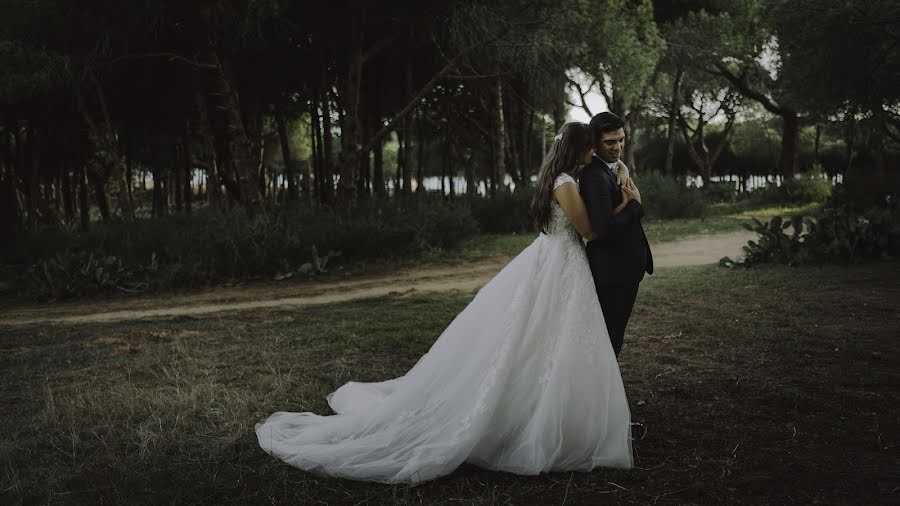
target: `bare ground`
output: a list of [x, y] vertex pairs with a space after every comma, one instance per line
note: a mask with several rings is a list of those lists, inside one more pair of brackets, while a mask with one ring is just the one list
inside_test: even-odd
[[[510, 260], [505, 256], [477, 262], [466, 262], [444, 267], [404, 269], [386, 275], [364, 276], [341, 281], [320, 281], [290, 282], [285, 284], [259, 283], [236, 287], [217, 287], [182, 295], [152, 295], [122, 299], [105, 299], [88, 302], [79, 301], [51, 305], [27, 306], [0, 311], [0, 325], [15, 326], [49, 323], [78, 324], [123, 321], [150, 318], [166, 318], [279, 307], [293, 307], [317, 305], [396, 294], [425, 293], [455, 290], [468, 291], [480, 288]], [[756, 236], [754, 232], [739, 232], [693, 236], [680, 240], [661, 242], [652, 245], [655, 267], [660, 268], [699, 265], [714, 263], [724, 256], [737, 257], [741, 252], [741, 247]]]
[[[619, 361], [632, 415], [635, 468], [525, 476], [487, 471], [467, 463], [448, 476], [412, 488], [312, 476], [271, 457], [260, 449], [253, 426], [275, 411], [329, 413], [326, 396], [347, 381], [380, 381], [406, 373], [472, 298], [472, 292], [450, 291], [372, 298], [309, 307], [261, 307], [255, 310], [78, 324], [20, 325], [0, 328], [0, 504], [451, 504], [636, 504], [900, 504], [900, 332], [900, 271], [894, 261], [854, 266], [762, 266], [751, 269], [727, 269], [710, 266], [663, 268], [642, 287]], [[272, 285], [246, 288], [248, 296], [272, 294]], [[310, 282], [292, 287], [309, 291]], [[158, 297], [149, 302], [174, 304]]]

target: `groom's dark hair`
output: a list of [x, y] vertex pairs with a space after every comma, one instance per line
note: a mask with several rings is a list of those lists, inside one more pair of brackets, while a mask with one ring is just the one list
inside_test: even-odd
[[590, 128], [595, 139], [599, 140], [599, 139], [603, 133], [611, 132], [625, 127], [623, 120], [619, 116], [607, 111], [606, 112], [602, 112], [592, 117], [589, 124]]

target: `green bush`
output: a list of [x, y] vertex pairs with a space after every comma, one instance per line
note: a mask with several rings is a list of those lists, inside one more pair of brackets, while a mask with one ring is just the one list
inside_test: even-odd
[[702, 187], [702, 191], [709, 203], [731, 203], [736, 201], [739, 195], [739, 192], [736, 188], [733, 182], [722, 181], [724, 182], [710, 182]]
[[322, 272], [331, 263], [410, 255], [429, 248], [451, 248], [478, 232], [478, 225], [465, 199], [446, 200], [440, 197], [422, 196], [399, 201], [363, 200], [352, 209], [350, 220], [343, 219], [330, 208], [293, 205], [252, 209], [200, 209], [189, 215], [183, 214], [137, 221], [131, 224], [115, 223], [96, 226], [86, 233], [70, 230], [35, 235], [3, 249], [1, 259], [5, 266], [18, 266], [21, 273], [15, 283], [18, 293], [54, 299], [108, 291], [200, 286], [218, 281]]
[[[803, 234], [804, 226], [810, 222], [799, 215], [785, 221], [778, 215], [767, 222], [762, 222], [753, 218], [753, 224], [743, 224], [746, 229], [756, 232], [759, 236], [757, 240], [751, 240], [743, 248], [746, 257], [740, 262], [736, 262], [728, 257], [720, 259], [720, 265], [727, 267], [738, 265], [749, 266], [764, 263], [778, 263], [791, 265], [808, 261], [810, 257], [810, 251], [805, 246], [804, 242], [807, 236]], [[792, 229], [790, 235], [784, 231], [789, 228]]]
[[455, 247], [467, 238], [477, 234], [479, 230], [479, 224], [475, 219], [466, 200], [450, 201], [441, 199], [430, 202], [423, 202], [417, 211], [416, 228], [417, 243], [420, 248], [433, 247], [447, 249]]
[[479, 196], [469, 197], [468, 201], [474, 216], [482, 233], [518, 233], [529, 232], [534, 229], [531, 213], [531, 204], [534, 193], [534, 187], [517, 187], [515, 191], [511, 192], [504, 187], [498, 190], [497, 194], [492, 198]]
[[[894, 199], [862, 211], [856, 210], [846, 203], [828, 202], [817, 218], [795, 216], [788, 221], [776, 216], [766, 224], [754, 219], [754, 225], [744, 225], [759, 234], [759, 239], [748, 243], [744, 248], [746, 256], [740, 263], [726, 257], [720, 260], [720, 265], [731, 267], [737, 265], [751, 266], [762, 263], [778, 263], [790, 265], [808, 263], [857, 263], [873, 259], [891, 259], [900, 254], [900, 207]], [[784, 231], [789, 228], [793, 228], [790, 234]]]
[[775, 205], [804, 204], [816, 202], [822, 202], [830, 196], [832, 191], [832, 186], [830, 181], [819, 173], [815, 172], [796, 177], [783, 179], [781, 185], [773, 182], [767, 183], [764, 187], [756, 189], [750, 192], [748, 197], [751, 202], [758, 205]]
[[818, 257], [825, 260], [846, 263], [855, 263], [874, 258], [896, 256], [900, 251], [900, 208], [896, 204], [871, 208], [860, 214], [847, 205], [825, 207], [817, 220], [809, 222], [809, 229], [804, 246]]
[[59, 299], [79, 295], [90, 295], [106, 291], [119, 290], [127, 292], [138, 292], [146, 288], [145, 274], [156, 269], [155, 256], [147, 267], [140, 266], [134, 267], [125, 266], [120, 258], [113, 256], [98, 256], [93, 253], [63, 251], [49, 259], [40, 261], [29, 268], [27, 274], [29, 295], [41, 299]]
[[642, 202], [645, 212], [650, 218], [657, 219], [691, 218], [706, 216], [708, 209], [708, 204], [701, 189], [686, 185], [682, 178], [671, 178], [657, 172], [650, 172], [642, 175], [635, 179], [637, 185], [641, 192]]

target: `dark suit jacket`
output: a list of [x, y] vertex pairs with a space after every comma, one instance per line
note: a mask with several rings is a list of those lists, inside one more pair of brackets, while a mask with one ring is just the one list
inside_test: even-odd
[[653, 265], [652, 254], [640, 221], [644, 214], [642, 205], [632, 199], [618, 215], [613, 215], [613, 209], [622, 203], [623, 199], [614, 174], [602, 160], [595, 157], [590, 165], [585, 167], [580, 177], [579, 186], [596, 239], [589, 242], [586, 247], [587, 255], [596, 285], [603, 286], [634, 284], [641, 281], [645, 273], [653, 274]]

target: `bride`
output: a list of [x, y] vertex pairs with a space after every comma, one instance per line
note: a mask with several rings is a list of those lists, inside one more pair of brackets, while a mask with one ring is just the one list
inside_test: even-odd
[[631, 468], [630, 408], [592, 280], [581, 237], [591, 238], [591, 228], [573, 176], [594, 154], [589, 126], [571, 122], [562, 127], [540, 170], [533, 209], [541, 234], [484, 286], [411, 369], [401, 377], [374, 383], [348, 382], [326, 397], [336, 415], [322, 416], [307, 412], [277, 412], [255, 427], [259, 443], [265, 451], [291, 465], [319, 475], [388, 483], [418, 483], [451, 473], [464, 461], [488, 469], [528, 475], [551, 471], [588, 471], [598, 466]]

